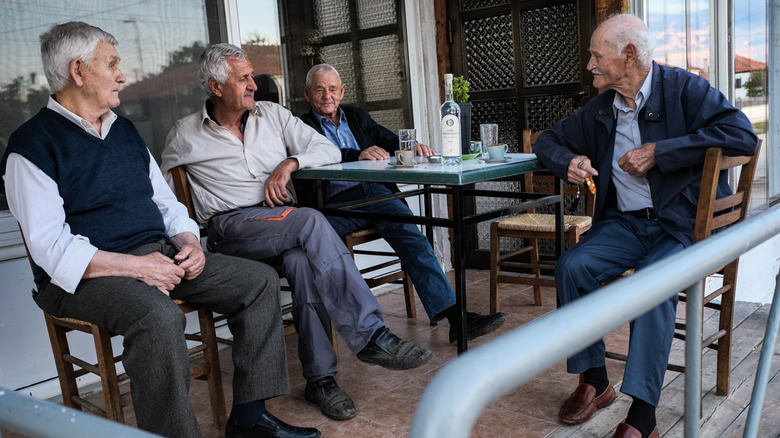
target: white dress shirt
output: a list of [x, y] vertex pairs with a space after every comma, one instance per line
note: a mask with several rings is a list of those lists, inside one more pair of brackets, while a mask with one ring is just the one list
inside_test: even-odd
[[[87, 267], [98, 248], [90, 244], [88, 237], [72, 234], [69, 226], [65, 219], [65, 213], [56, 182], [30, 161], [18, 154], [12, 153], [8, 157], [4, 179], [9, 208], [19, 223], [33, 260], [51, 277], [52, 283], [71, 293], [75, 291]], [[167, 235], [172, 236], [188, 231], [198, 236], [199, 232], [197, 224], [189, 218], [186, 208], [178, 202], [163, 177], [156, 162], [150, 153], [149, 175], [153, 188], [153, 200], [162, 213]], [[105, 138], [117, 116], [110, 110], [101, 117], [102, 125], [100, 135], [89, 122], [68, 110], [50, 97], [46, 107], [63, 116], [96, 137]]]
[[215, 214], [235, 209], [259, 204], [264, 201], [264, 183], [278, 165], [290, 156], [296, 158], [300, 168], [336, 163], [341, 161], [341, 153], [327, 139], [283, 107], [272, 102], [258, 101], [248, 115], [243, 134], [243, 143], [228, 129], [209, 118], [205, 103], [201, 110], [178, 121], [167, 136], [161, 167], [166, 178], [171, 184], [170, 169], [180, 165], [186, 166], [198, 222], [204, 224]]

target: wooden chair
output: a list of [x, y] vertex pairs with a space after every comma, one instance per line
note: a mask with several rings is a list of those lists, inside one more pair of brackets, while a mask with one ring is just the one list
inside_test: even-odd
[[[532, 285], [534, 293], [534, 305], [542, 306], [541, 293], [541, 286], [555, 286], [555, 279], [541, 276], [543, 270], [554, 270], [555, 261], [540, 261], [538, 239], [555, 240], [555, 214], [542, 214], [531, 211], [492, 222], [490, 230], [490, 313], [499, 312], [499, 289], [501, 283], [521, 284]], [[578, 189], [574, 186], [564, 185], [564, 195], [577, 195], [584, 196], [586, 203], [586, 216], [572, 215], [564, 215], [564, 238], [569, 247], [577, 243], [581, 235], [590, 229], [595, 205], [595, 196], [585, 187]], [[547, 171], [539, 171], [524, 176], [525, 191], [554, 194], [555, 177]], [[501, 238], [525, 238], [525, 246], [515, 251], [501, 253], [500, 246]], [[523, 130], [523, 153], [533, 153], [533, 144], [541, 133]], [[529, 253], [530, 259], [529, 264], [508, 260], [524, 253]], [[516, 272], [520, 269], [531, 270], [528, 275]], [[515, 272], [502, 271], [502, 268], [512, 268]]]
[[[735, 157], [723, 156], [720, 148], [708, 148], [705, 158], [694, 231], [694, 241], [698, 242], [710, 236], [713, 232], [723, 227], [735, 224], [745, 219], [747, 214], [751, 196], [752, 186], [761, 146], [760, 141], [754, 156], [739, 156]], [[703, 303], [705, 307], [718, 311], [718, 330], [713, 333], [703, 333], [701, 338], [702, 352], [707, 348], [717, 350], [717, 363], [716, 394], [721, 395], [729, 395], [731, 359], [731, 346], [735, 297], [739, 258], [715, 272], [722, 274], [723, 281], [722, 286], [711, 292], [704, 291]], [[718, 182], [722, 171], [734, 169], [741, 167], [737, 188], [732, 195], [716, 200]], [[675, 338], [686, 340], [685, 323], [677, 322], [675, 326]], [[669, 363], [666, 369], [679, 372], [685, 372], [685, 366]], [[627, 356], [607, 351], [607, 357], [625, 361]], [[683, 291], [680, 295], [680, 301], [687, 301]], [[720, 296], [720, 303], [713, 301]]]
[[[367, 285], [371, 288], [390, 283], [403, 284], [408, 318], [416, 318], [416, 310], [413, 286], [409, 277], [396, 256], [395, 258], [363, 269], [359, 272], [364, 275]], [[355, 255], [363, 255], [389, 257], [395, 256], [395, 253], [384, 251], [376, 251], [357, 249], [358, 245], [381, 239], [377, 229], [369, 228], [350, 233], [342, 238], [354, 260]], [[171, 169], [176, 195], [179, 201], [187, 207], [191, 217], [195, 219], [194, 208], [186, 172], [183, 166], [178, 166]], [[382, 273], [377, 272], [394, 265], [398, 265], [397, 269]], [[371, 278], [371, 273], [379, 273]]]
[[[100, 326], [76, 319], [55, 317], [44, 311], [45, 319], [54, 357], [64, 405], [79, 410], [86, 410], [114, 421], [124, 423], [123, 407], [131, 405], [130, 393], [120, 394], [119, 384], [129, 378], [126, 374], [118, 375], [114, 364], [121, 360], [121, 356], [114, 356], [111, 339], [115, 334]], [[214, 321], [211, 312], [200, 306], [178, 300], [173, 300], [184, 313], [197, 312], [200, 326], [200, 334], [187, 334], [185, 339], [199, 343], [189, 349], [190, 358], [197, 359], [202, 358], [202, 364], [195, 360], [191, 364], [190, 377], [207, 380], [214, 427], [221, 429], [225, 427], [227, 418]], [[92, 335], [98, 363], [94, 364], [71, 354], [67, 334], [72, 331], [77, 331]], [[92, 373], [100, 377], [105, 409], [86, 400], [79, 390], [76, 378]], [[31, 267], [33, 262], [22, 235]]]

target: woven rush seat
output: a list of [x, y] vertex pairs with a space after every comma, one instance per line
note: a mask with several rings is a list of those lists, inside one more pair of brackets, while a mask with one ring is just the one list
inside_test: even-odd
[[[542, 232], [555, 232], [555, 216], [551, 214], [543, 214], [529, 213], [498, 220], [498, 229], [508, 230]], [[564, 215], [564, 231], [568, 231], [573, 227], [585, 227], [592, 225], [592, 218], [589, 216]]]

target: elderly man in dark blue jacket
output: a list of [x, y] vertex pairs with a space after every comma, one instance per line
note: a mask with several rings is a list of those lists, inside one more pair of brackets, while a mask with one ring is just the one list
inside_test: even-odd
[[[535, 145], [535, 151], [540, 160], [559, 177], [575, 184], [584, 184], [587, 177], [592, 177], [598, 189], [593, 227], [582, 241], [564, 254], [556, 267], [556, 281], [559, 299], [563, 305], [590, 293], [629, 268], [640, 269], [693, 243], [693, 233], [703, 161], [707, 147], [722, 147], [726, 155], [753, 155], [758, 143], [749, 120], [704, 79], [681, 69], [661, 66], [651, 60], [654, 45], [649, 30], [639, 18], [629, 15], [615, 15], [601, 24], [591, 37], [589, 69], [594, 75], [593, 86], [605, 92], [592, 99], [582, 108], [540, 136]], [[673, 335], [677, 300], [676, 296], [634, 320], [632, 324], [628, 359], [621, 391], [633, 398], [626, 420], [617, 429], [614, 437], [658, 437], [654, 410], [658, 404]], [[616, 396], [605, 371], [605, 344], [601, 341], [568, 358], [568, 372], [583, 374], [583, 381], [562, 406], [559, 415], [561, 421], [574, 424], [586, 421], [599, 409], [612, 403]], [[718, 195], [731, 193], [727, 182], [721, 178]]]

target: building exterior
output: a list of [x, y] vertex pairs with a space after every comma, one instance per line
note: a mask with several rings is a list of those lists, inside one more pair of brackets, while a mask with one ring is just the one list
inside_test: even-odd
[[[624, 10], [643, 16], [658, 36], [657, 61], [702, 73], [748, 114], [764, 144], [754, 189], [753, 210], [760, 213], [780, 195], [779, 139], [769, 134], [780, 132], [776, 86], [779, 48], [770, 45], [780, 32], [778, 0], [747, 0], [731, 15], [730, 0], [674, 1], [534, 0], [373, 0], [357, 2], [330, 0], [158, 0], [120, 7], [79, 0], [66, 2], [7, 2], [0, 4], [3, 41], [0, 52], [0, 153], [9, 134], [47, 102], [48, 90], [41, 69], [36, 37], [55, 23], [83, 17], [118, 37], [122, 68], [128, 79], [120, 94], [122, 104], [115, 110], [133, 121], [158, 159], [167, 133], [174, 121], [201, 108], [205, 96], [197, 83], [196, 58], [207, 44], [225, 41], [243, 45], [267, 86], [266, 94], [298, 114], [308, 109], [300, 91], [307, 69], [318, 61], [337, 66], [349, 88], [344, 102], [365, 106], [379, 122], [393, 129], [416, 127], [419, 141], [436, 144], [441, 77], [448, 70], [472, 80], [473, 127], [484, 122], [499, 122], [501, 139], [515, 149], [522, 128], [545, 129], [573, 111], [594, 93], [586, 70], [588, 38], [597, 21], [611, 11]], [[31, 299], [32, 277], [17, 224], [0, 194], [0, 351], [0, 385], [45, 398], [60, 393], [42, 314]], [[772, 239], [742, 258], [738, 300], [767, 302], [771, 299], [780, 256], [780, 238]], [[449, 244], [444, 231], [438, 230], [436, 249], [444, 266], [449, 266]], [[484, 228], [474, 231], [475, 260], [486, 245]], [[447, 204], [440, 200], [433, 208], [445, 212]], [[88, 341], [74, 348], [90, 351]]]

